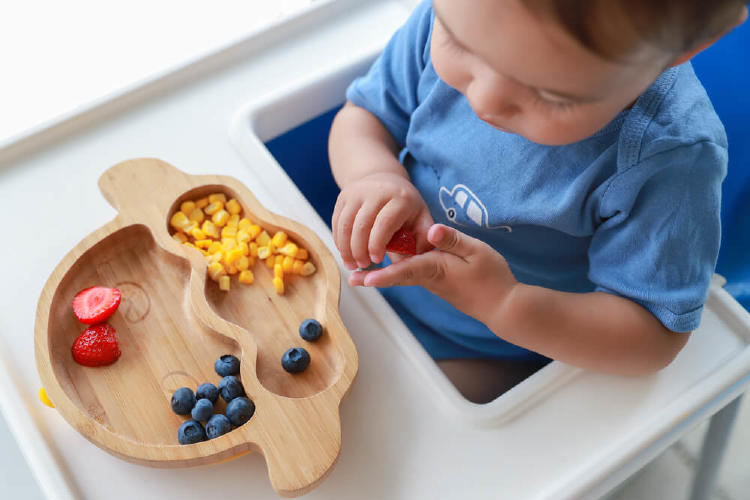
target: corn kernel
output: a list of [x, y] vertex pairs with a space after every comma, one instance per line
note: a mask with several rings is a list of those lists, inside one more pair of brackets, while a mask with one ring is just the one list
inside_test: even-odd
[[292, 257], [296, 257], [299, 250], [296, 244], [292, 242], [288, 242], [280, 248], [279, 248], [278, 252], [287, 256]]
[[293, 273], [296, 274], [301, 274], [302, 268], [303, 268], [304, 262], [298, 259], [294, 259], [293, 268]]
[[208, 252], [212, 254], [223, 250], [221, 243], [216, 241], [212, 241], [212, 242], [208, 248], [207, 247]]
[[276, 255], [274, 258], [274, 264], [279, 264], [280, 266], [283, 262], [283, 260], [284, 256], [280, 255]]
[[287, 255], [283, 257], [282, 264], [283, 269], [285, 273], [289, 273], [293, 272], [293, 270], [294, 258]]
[[276, 293], [280, 295], [284, 294], [284, 284], [283, 279], [282, 279], [278, 277], [274, 277], [272, 282], [275, 289]]
[[238, 214], [242, 211], [242, 207], [236, 199], [232, 198], [226, 204], [227, 210], [232, 214]]
[[247, 243], [243, 242], [237, 244], [237, 248], [241, 250], [243, 256], [244, 256], [249, 254], [249, 247]]
[[193, 221], [189, 221], [185, 226], [183, 229], [185, 233], [191, 233], [193, 229], [197, 228], [198, 226], [197, 222]]
[[177, 232], [172, 235], [172, 238], [181, 243], [187, 242], [189, 240], [188, 239], [184, 233], [180, 232]]
[[297, 255], [296, 253], [295, 257], [303, 261], [308, 259], [308, 252], [306, 249], [302, 248], [298, 248]]
[[236, 240], [237, 238], [238, 243], [248, 243], [251, 239], [250, 234], [245, 230], [239, 230], [236, 235]]
[[229, 213], [222, 209], [212, 215], [212, 220], [217, 226], [222, 227], [225, 225], [229, 217]]
[[280, 264], [275, 264], [273, 269], [274, 271], [274, 276], [278, 278], [283, 278], [284, 274], [282, 265]]
[[230, 289], [230, 277], [225, 275], [226, 276], [221, 276], [219, 279], [219, 288], [224, 291], [229, 291]]
[[231, 265], [227, 267], [227, 273], [230, 275], [235, 275], [240, 271], [233, 265]]
[[256, 261], [255, 257], [249, 256], [247, 256], [249, 263], [249, 267], [250, 267], [254, 266]]
[[255, 242], [253, 241], [248, 244], [249, 250], [249, 255], [253, 257], [259, 257], [258, 250], [259, 252], [259, 245]]
[[207, 270], [209, 275], [214, 281], [218, 281], [221, 276], [225, 275], [225, 271], [223, 266], [218, 262], [213, 262], [208, 265]]
[[196, 225], [197, 226], [190, 231], [191, 236], [197, 240], [204, 240], [206, 237], [205, 233]]
[[266, 259], [265, 260], [266, 265], [269, 269], [273, 269], [273, 268], [275, 264], [275, 259], [274, 259], [270, 257]]
[[206, 235], [213, 238], [218, 239], [219, 237], [219, 229], [211, 221], [207, 220], [202, 223], [201, 229], [204, 233]]
[[284, 246], [287, 241], [287, 234], [283, 231], [279, 231], [274, 234], [274, 235], [272, 239], [273, 243], [274, 243], [275, 247], [280, 248]]
[[225, 254], [221, 251], [217, 251], [219, 252], [209, 253], [207, 259], [209, 263], [215, 263], [213, 262], [220, 263], [223, 259]]
[[181, 243], [185, 246], [197, 249], [197, 247], [195, 247], [195, 245], [188, 241]]
[[238, 279], [241, 283], [249, 285], [253, 283], [254, 281], [254, 276], [251, 270], [242, 270], [239, 275]]
[[262, 230], [257, 236], [255, 239], [259, 246], [267, 246], [271, 242], [271, 238], [265, 230]]
[[243, 218], [239, 220], [238, 224], [238, 228], [241, 230], [247, 230], [253, 225], [251, 221], [247, 218]]
[[180, 230], [184, 230], [184, 229], [190, 222], [187, 216], [181, 211], [176, 211], [173, 215], [170, 220], [170, 224], [176, 229]]
[[212, 245], [213, 241], [209, 239], [199, 239], [194, 242], [194, 244], [199, 248], [203, 249], [207, 249]]
[[269, 248], [266, 246], [259, 246], [257, 250], [257, 257], [262, 260], [268, 258], [271, 254]]
[[250, 265], [250, 261], [248, 257], [244, 255], [237, 260], [237, 261], [235, 265], [238, 270], [243, 271], [248, 269]]
[[241, 249], [235, 248], [226, 253], [225, 259], [226, 265], [232, 265], [239, 259], [243, 256]]
[[196, 223], [200, 223], [204, 221], [205, 217], [203, 210], [199, 209], [200, 208], [195, 208], [193, 211], [189, 212], [189, 219], [198, 222]]
[[206, 215], [212, 215], [221, 210], [224, 208], [223, 203], [219, 201], [216, 201], [211, 203], [203, 209]]
[[222, 228], [221, 233], [222, 238], [235, 238], [237, 234], [237, 232], [236, 228], [226, 226]]
[[201, 209], [202, 209], [209, 205], [209, 201], [207, 197], [205, 197], [199, 199], [195, 201], [195, 207]]
[[239, 218], [239, 214], [233, 214], [232, 216], [231, 214], [227, 222], [227, 226], [235, 228], [239, 227], [238, 226]]
[[195, 203], [192, 201], [184, 201], [180, 206], [180, 211], [181, 211], [186, 214], [191, 214], [192, 212], [195, 208]]
[[226, 196], [222, 193], [213, 193], [215, 194], [210, 194], [208, 198], [211, 203], [217, 202], [221, 202], [222, 204], [226, 203]]
[[311, 275], [316, 271], [316, 267], [313, 263], [308, 261], [304, 263], [303, 267], [300, 274], [303, 276], [307, 276]]
[[202, 249], [199, 248], [199, 250], [204, 256], [208, 256], [209, 254], [206, 250]]
[[251, 237], [251, 238], [255, 239], [260, 235], [263, 230], [262, 230], [261, 226], [255, 224], [251, 224], [247, 229]]
[[221, 243], [224, 250], [227, 251], [234, 249], [237, 245], [235, 240], [231, 238], [222, 238]]

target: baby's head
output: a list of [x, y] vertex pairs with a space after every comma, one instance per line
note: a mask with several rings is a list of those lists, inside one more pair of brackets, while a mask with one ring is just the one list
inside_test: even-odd
[[436, 15], [431, 44], [431, 56], [436, 72], [445, 82], [464, 94], [478, 116], [497, 128], [519, 134], [536, 143], [552, 145], [566, 144], [582, 140], [599, 130], [630, 105], [668, 67], [686, 61], [748, 17], [744, 0], [433, 0]]

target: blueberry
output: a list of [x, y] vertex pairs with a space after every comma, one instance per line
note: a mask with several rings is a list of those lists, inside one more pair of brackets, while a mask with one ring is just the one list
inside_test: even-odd
[[225, 376], [220, 382], [218, 388], [221, 396], [227, 403], [237, 397], [246, 395], [241, 382], [236, 376], [231, 375], [229, 376]]
[[208, 439], [213, 439], [222, 435], [230, 431], [231, 429], [231, 424], [227, 416], [220, 414], [214, 414], [208, 421], [205, 428]]
[[213, 384], [209, 383], [204, 383], [199, 386], [196, 391], [196, 399], [208, 399], [213, 404], [215, 404], [218, 398], [218, 391], [217, 387]]
[[173, 394], [171, 400], [171, 406], [174, 412], [179, 415], [189, 415], [196, 403], [196, 399], [192, 390], [186, 387], [183, 387], [176, 390]]
[[310, 356], [304, 348], [296, 347], [287, 350], [284, 354], [281, 361], [282, 362], [282, 366], [287, 372], [294, 373], [298, 373], [304, 371], [308, 366], [310, 362]]
[[301, 324], [299, 328], [299, 332], [301, 337], [305, 340], [312, 342], [317, 340], [321, 337], [322, 333], [322, 326], [317, 320], [313, 319], [305, 319]]
[[207, 440], [206, 432], [202, 425], [198, 422], [194, 420], [187, 420], [178, 428], [178, 440], [180, 444], [192, 444]]
[[213, 413], [214, 408], [210, 400], [206, 399], [198, 399], [195, 406], [192, 410], [191, 414], [194, 420], [199, 421], [206, 421], [210, 418]]
[[240, 426], [247, 422], [253, 415], [255, 411], [255, 405], [248, 397], [237, 397], [228, 404], [226, 408], [226, 415], [231, 423], [236, 426]]
[[240, 363], [239, 359], [232, 355], [228, 354], [220, 357], [215, 363], [214, 367], [217, 374], [223, 377], [231, 375], [235, 375], [239, 374], [240, 368]]

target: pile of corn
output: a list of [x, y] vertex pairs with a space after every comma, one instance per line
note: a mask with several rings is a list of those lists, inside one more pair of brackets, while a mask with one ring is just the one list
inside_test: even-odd
[[307, 276], [313, 274], [316, 269], [313, 263], [308, 260], [308, 252], [290, 240], [285, 232], [279, 230], [272, 237], [259, 225], [242, 216], [242, 208], [239, 202], [233, 198], [228, 201], [223, 193], [217, 193], [192, 201], [186, 201], [181, 204], [180, 209], [171, 216], [170, 224], [175, 230], [173, 238], [187, 246], [195, 248], [205, 255], [208, 261], [208, 275], [218, 283], [221, 290], [226, 291], [230, 290], [230, 275], [238, 274], [239, 282], [249, 285], [254, 282], [254, 275], [251, 269], [257, 259], [264, 261], [267, 266], [273, 270], [273, 286], [278, 294], [284, 294], [284, 276], [292, 274]]

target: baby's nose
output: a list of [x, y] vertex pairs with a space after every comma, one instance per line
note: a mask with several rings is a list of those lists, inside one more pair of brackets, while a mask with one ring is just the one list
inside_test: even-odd
[[507, 119], [519, 113], [521, 109], [518, 103], [520, 93], [517, 84], [501, 76], [493, 74], [475, 77], [469, 85], [466, 92], [466, 97], [471, 107], [480, 118], [486, 121], [493, 121], [493, 118]]

